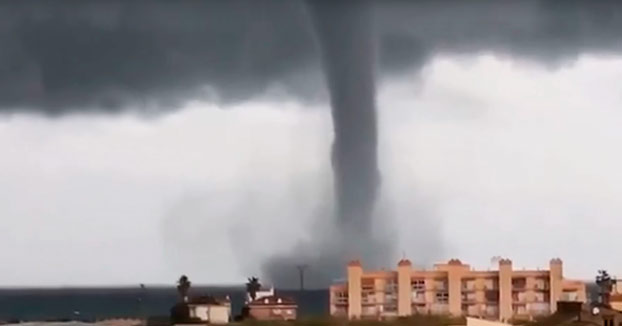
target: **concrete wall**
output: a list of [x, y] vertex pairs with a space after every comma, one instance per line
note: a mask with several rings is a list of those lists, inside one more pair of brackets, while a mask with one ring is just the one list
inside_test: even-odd
[[407, 260], [403, 260], [398, 263], [398, 316], [410, 316], [412, 313], [412, 300], [411, 271], [412, 269], [411, 262]]
[[231, 314], [231, 310], [230, 306], [210, 306], [208, 310], [208, 317], [209, 323], [214, 324], [225, 324], [229, 322]]
[[347, 272], [348, 276], [348, 317], [351, 319], [359, 319], [361, 316], [362, 307], [361, 306], [361, 293], [362, 289], [361, 284], [361, 279], [363, 272], [360, 262], [355, 261], [348, 264]]
[[551, 313], [555, 312], [557, 308], [557, 301], [559, 301], [562, 295], [563, 290], [562, 285], [562, 279], [563, 275], [562, 262], [560, 259], [552, 259], [550, 262], [550, 277], [549, 281], [550, 283], [550, 301]]
[[499, 262], [499, 316], [500, 320], [505, 321], [511, 319], [513, 315], [512, 302], [512, 261], [508, 259], [504, 259]]

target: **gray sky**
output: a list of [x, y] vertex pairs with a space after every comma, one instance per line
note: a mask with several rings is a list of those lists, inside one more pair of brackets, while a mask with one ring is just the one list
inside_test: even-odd
[[[329, 150], [332, 139], [330, 115], [326, 105], [267, 97], [231, 104], [196, 101], [186, 104], [183, 109], [148, 118], [127, 113], [118, 115], [68, 115], [52, 119], [26, 112], [0, 115], [0, 148], [4, 149], [0, 165], [0, 261], [0, 286], [171, 283], [184, 272], [196, 283], [237, 283], [250, 273], [257, 273], [261, 259], [295, 245], [331, 197]], [[574, 62], [555, 69], [503, 56], [497, 57], [485, 52], [475, 55], [435, 55], [420, 73], [415, 67], [379, 85], [380, 159], [383, 181], [382, 205], [390, 208], [396, 221], [388, 225], [397, 235], [398, 248], [420, 265], [455, 256], [480, 268], [489, 268], [491, 256], [509, 256], [518, 267], [546, 267], [550, 258], [560, 256], [565, 262], [565, 272], [569, 277], [592, 278], [598, 268], [608, 268], [613, 274], [622, 271], [622, 263], [615, 259], [616, 238], [622, 229], [620, 197], [622, 193], [622, 156], [617, 149], [622, 140], [621, 86], [622, 56], [582, 55]], [[439, 233], [442, 243], [431, 243], [416, 233], [420, 230]], [[432, 258], [425, 249], [432, 246], [440, 248]]]

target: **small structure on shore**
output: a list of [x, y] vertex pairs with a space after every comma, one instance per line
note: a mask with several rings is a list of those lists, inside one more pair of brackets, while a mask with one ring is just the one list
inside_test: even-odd
[[269, 320], [295, 320], [297, 317], [297, 309], [298, 307], [296, 303], [293, 299], [276, 295], [271, 295], [254, 300], [248, 304], [249, 314], [250, 317], [256, 320], [268, 321]]
[[212, 324], [227, 324], [231, 318], [231, 303], [229, 297], [224, 299], [220, 299], [210, 296], [201, 296], [199, 297], [195, 297], [188, 300], [189, 316], [192, 319]]

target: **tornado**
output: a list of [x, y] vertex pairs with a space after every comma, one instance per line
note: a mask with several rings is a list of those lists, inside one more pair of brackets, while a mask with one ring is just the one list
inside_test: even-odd
[[372, 30], [372, 13], [369, 1], [320, 1], [308, 1], [308, 5], [321, 54], [327, 85], [329, 90], [334, 133], [334, 142], [332, 146], [332, 165], [334, 178], [336, 227], [341, 240], [341, 248], [344, 258], [349, 259], [365, 255], [366, 247], [371, 245], [373, 212], [379, 190], [380, 176], [378, 167], [377, 150], [378, 139], [374, 72], [376, 50]]

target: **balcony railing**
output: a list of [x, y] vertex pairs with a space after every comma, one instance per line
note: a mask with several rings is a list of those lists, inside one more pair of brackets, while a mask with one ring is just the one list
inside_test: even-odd
[[417, 297], [412, 297], [412, 303], [425, 303], [425, 297], [423, 296], [415, 296]]
[[538, 290], [550, 290], [550, 286], [547, 284], [541, 285], [543, 284], [535, 284], [533, 287], [533, 289]]

